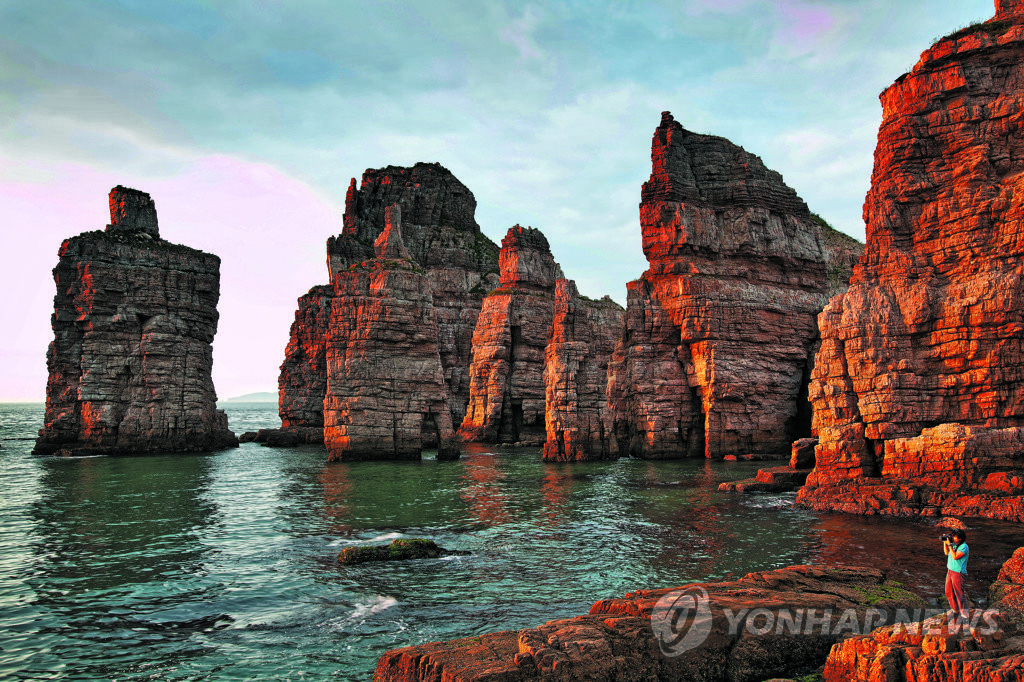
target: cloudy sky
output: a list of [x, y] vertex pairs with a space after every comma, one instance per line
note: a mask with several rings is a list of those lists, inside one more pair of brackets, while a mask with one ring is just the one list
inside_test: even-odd
[[214, 379], [220, 398], [274, 389], [297, 297], [326, 279], [324, 243], [339, 231], [347, 182], [369, 168], [438, 160], [475, 192], [482, 231], [498, 242], [513, 223], [542, 228], [567, 276], [592, 298], [607, 294], [625, 303], [625, 283], [644, 272], [637, 211], [641, 183], [650, 175], [650, 139], [664, 109], [691, 130], [722, 135], [758, 155], [831, 224], [862, 240], [861, 206], [869, 183], [882, 89], [911, 67], [935, 38], [993, 14], [993, 0], [731, 0], [506, 2], [469, 0], [186, 1], [0, 0], [0, 216], [2, 223], [0, 401], [43, 400], [57, 249], [63, 239], [108, 223], [107, 192], [118, 183], [141, 189], [154, 196], [163, 237], [222, 257], [220, 325], [214, 345]]

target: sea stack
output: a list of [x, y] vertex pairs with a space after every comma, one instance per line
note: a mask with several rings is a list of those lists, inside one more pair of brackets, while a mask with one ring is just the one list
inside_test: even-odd
[[539, 229], [516, 225], [509, 229], [502, 243], [499, 257], [501, 270], [499, 287], [487, 295], [472, 338], [472, 362], [469, 369], [470, 399], [459, 433], [462, 440], [491, 443], [523, 443], [539, 445], [546, 439], [544, 369], [545, 349], [550, 339], [554, 312], [553, 295], [556, 281], [562, 277], [561, 268], [554, 260], [547, 240]]
[[[469, 398], [468, 370], [471, 357], [471, 341], [485, 293], [498, 285], [498, 246], [483, 234], [474, 217], [476, 201], [471, 191], [448, 170], [437, 163], [418, 163], [411, 167], [390, 166], [366, 170], [358, 187], [353, 177], [347, 193], [342, 233], [327, 240], [327, 265], [330, 284], [316, 286], [300, 298], [279, 378], [279, 407], [283, 430], [306, 442], [324, 443], [324, 403], [328, 388], [327, 355], [331, 332], [332, 308], [340, 287], [348, 297], [351, 284], [346, 274], [378, 258], [373, 245], [386, 228], [388, 208], [396, 206], [401, 215], [401, 242], [417, 272], [425, 278], [436, 336], [431, 341], [440, 359], [447, 397], [448, 421], [456, 425], [461, 424]], [[398, 284], [406, 285], [405, 275]]]
[[857, 266], [848, 292], [832, 301], [819, 317], [822, 341], [810, 387], [817, 435], [816, 465], [797, 501], [811, 508], [872, 514], [969, 515], [1024, 521], [1024, 290], [1022, 266], [1024, 249], [1024, 2], [999, 0], [995, 18], [961, 30], [936, 42], [912, 69], [881, 94], [882, 114], [871, 187], [863, 207], [868, 236], [864, 258]]
[[652, 175], [642, 188], [640, 215], [644, 252], [651, 266], [639, 280], [629, 283], [624, 330], [609, 369], [608, 397], [610, 417], [607, 430], [620, 454], [653, 459], [698, 456], [713, 458], [752, 455], [787, 457], [792, 441], [811, 433], [810, 408], [801, 409], [818, 336], [815, 319], [833, 290], [842, 290], [861, 244], [821, 224], [778, 173], [767, 168], [759, 158], [721, 137], [691, 133], [665, 111], [652, 141]]
[[406, 249], [401, 234], [401, 209], [397, 203], [386, 210], [385, 227], [374, 243], [375, 257], [334, 273], [334, 296], [325, 340], [326, 394], [323, 405], [325, 444], [331, 461], [420, 459], [422, 450], [436, 447], [439, 459], [458, 458], [443, 372], [437, 344], [438, 330], [428, 278]]
[[118, 185], [109, 194], [110, 222], [105, 231], [87, 232], [63, 241], [53, 273], [57, 289], [52, 320], [54, 339], [47, 352], [48, 376], [45, 421], [34, 450], [35, 454], [139, 454], [153, 452], [187, 452], [237, 446], [237, 439], [228, 429], [226, 413], [216, 409], [216, 396], [211, 376], [213, 339], [218, 325], [219, 257], [161, 239], [155, 205], [149, 194]]
[[545, 350], [544, 377], [546, 438], [543, 455], [544, 461], [587, 461], [615, 457], [604, 427], [610, 416], [606, 397], [608, 366], [622, 327], [624, 309], [607, 296], [598, 301], [579, 295], [573, 280], [560, 279], [556, 281], [551, 338]]

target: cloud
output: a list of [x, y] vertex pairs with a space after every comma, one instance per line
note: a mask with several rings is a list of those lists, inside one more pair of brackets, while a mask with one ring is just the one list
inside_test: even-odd
[[[991, 0], [833, 0], [544, 3], [422, 0], [362, 2], [250, 3], [235, 1], [167, 3], [53, 0], [42, 13], [34, 3], [18, 0], [0, 5], [0, 200], [17, 260], [2, 273], [4, 289], [37, 292], [3, 301], [4, 320], [25, 320], [2, 348], [5, 383], [17, 358], [36, 357], [37, 395], [42, 393], [55, 252], [62, 238], [106, 224], [106, 192], [118, 183], [153, 193], [167, 238], [218, 253], [223, 258], [222, 326], [215, 345], [215, 378], [223, 396], [273, 388], [296, 297], [325, 279], [323, 243], [338, 230], [347, 181], [371, 167], [439, 160], [474, 192], [483, 231], [498, 241], [514, 222], [542, 228], [569, 277], [590, 297], [609, 293], [624, 303], [625, 283], [644, 271], [637, 213], [640, 185], [650, 173], [650, 135], [666, 109], [688, 128], [729, 137], [779, 171], [813, 209], [850, 234], [863, 235], [859, 211], [868, 185], [880, 109], [876, 94], [912, 65], [932, 38], [992, 12]], [[260, 356], [242, 365], [250, 347]]]
[[501, 39], [517, 48], [521, 59], [525, 60], [542, 58], [543, 54], [535, 41], [530, 34], [539, 24], [540, 12], [534, 5], [528, 5], [520, 18], [512, 20], [509, 25], [502, 28], [499, 33]]

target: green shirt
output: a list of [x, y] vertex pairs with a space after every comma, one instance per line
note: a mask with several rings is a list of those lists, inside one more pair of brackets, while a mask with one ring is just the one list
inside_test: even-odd
[[[950, 551], [947, 556], [947, 569], [957, 572], [963, 573], [966, 568], [966, 564], [969, 556], [969, 549], [967, 543], [962, 543], [955, 546], [951, 546]], [[954, 551], [962, 552], [963, 556], [959, 559], [954, 559]]]

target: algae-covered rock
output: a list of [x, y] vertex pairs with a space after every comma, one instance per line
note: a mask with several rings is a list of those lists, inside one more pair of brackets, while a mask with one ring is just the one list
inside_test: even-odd
[[338, 564], [353, 565], [374, 561], [388, 561], [429, 558], [436, 558], [448, 555], [466, 555], [471, 552], [458, 550], [448, 550], [437, 545], [433, 541], [419, 538], [412, 539], [395, 539], [390, 545], [380, 546], [360, 546], [347, 548], [341, 551], [338, 556]]

